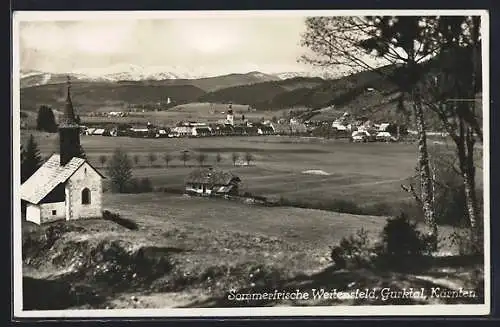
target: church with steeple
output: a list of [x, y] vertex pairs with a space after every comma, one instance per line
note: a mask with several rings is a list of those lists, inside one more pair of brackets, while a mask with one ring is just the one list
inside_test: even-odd
[[77, 122], [71, 98], [71, 84], [68, 77], [67, 94], [63, 114], [59, 121], [59, 153], [51, 156], [32, 176], [21, 185], [21, 199], [26, 205], [26, 220], [40, 225], [46, 223], [61, 220], [73, 220], [89, 218], [102, 218], [102, 195], [103, 191], [102, 184], [104, 176], [87, 161], [83, 154], [80, 142], [80, 127]]

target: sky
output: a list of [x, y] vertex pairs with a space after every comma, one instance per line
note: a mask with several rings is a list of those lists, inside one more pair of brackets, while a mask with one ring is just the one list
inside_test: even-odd
[[82, 73], [93, 74], [112, 73], [127, 70], [132, 66], [147, 70], [159, 70], [206, 75], [212, 75], [241, 72], [258, 71], [270, 73], [313, 70], [310, 66], [296, 61], [307, 50], [300, 46], [300, 37], [305, 28], [304, 17], [299, 16], [279, 17], [205, 17], [198, 18], [189, 17], [161, 19], [142, 19], [59, 21], [21, 21], [19, 27], [19, 45], [21, 71], [34, 70], [56, 73]]

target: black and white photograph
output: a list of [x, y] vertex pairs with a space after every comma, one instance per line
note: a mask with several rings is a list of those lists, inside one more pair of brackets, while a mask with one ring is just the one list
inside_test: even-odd
[[486, 10], [232, 11], [51, 12], [19, 11], [13, 14], [13, 141], [14, 207], [13, 222], [14, 314], [18, 317], [137, 317], [283, 316], [480, 315], [490, 314], [489, 99], [489, 17]]

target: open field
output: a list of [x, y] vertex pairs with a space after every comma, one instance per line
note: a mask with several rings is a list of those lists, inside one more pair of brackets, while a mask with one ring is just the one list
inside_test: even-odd
[[[258, 195], [276, 197], [282, 196], [289, 199], [315, 200], [354, 199], [361, 203], [374, 202], [396, 202], [407, 199], [407, 194], [401, 191], [400, 185], [407, 178], [413, 174], [416, 160], [415, 146], [411, 144], [353, 144], [342, 141], [270, 136], [271, 137], [249, 137], [158, 139], [147, 139], [120, 137], [83, 136], [81, 141], [89, 159], [96, 167], [101, 167], [99, 156], [110, 156], [117, 147], [123, 147], [131, 156], [138, 155], [140, 168], [134, 168], [135, 177], [149, 177], [155, 187], [182, 188], [185, 177], [193, 167], [198, 165], [194, 157], [200, 152], [206, 153], [208, 157], [205, 164], [215, 164], [215, 154], [220, 153], [222, 157], [221, 168], [232, 171], [242, 177], [242, 190]], [[58, 151], [56, 135], [37, 135], [41, 152], [45, 155]], [[250, 166], [233, 166], [231, 156], [233, 152], [242, 154], [249, 152], [254, 158]], [[189, 167], [184, 167], [178, 156], [183, 150], [190, 150], [192, 157], [187, 163]], [[302, 173], [308, 170], [321, 170], [329, 175], [311, 175]], [[164, 153], [168, 153], [173, 157], [168, 169], [162, 157]], [[146, 156], [150, 153], [155, 153], [158, 158], [152, 167]]]
[[[202, 152], [208, 155], [204, 165], [216, 165], [215, 158], [217, 152], [221, 154], [222, 160], [219, 166], [240, 176], [242, 180], [242, 191], [275, 199], [281, 197], [291, 200], [314, 201], [327, 201], [339, 199], [350, 200], [363, 205], [373, 205], [380, 203], [395, 205], [408, 199], [408, 194], [401, 190], [400, 185], [413, 174], [416, 161], [416, 148], [414, 144], [393, 143], [389, 144], [383, 143], [355, 144], [340, 140], [328, 140], [312, 138], [268, 136], [262, 137], [228, 137], [151, 139], [121, 137], [82, 136], [81, 141], [90, 161], [106, 175], [106, 169], [99, 160], [102, 155], [109, 159], [115, 149], [121, 147], [127, 151], [131, 157], [138, 156], [139, 163], [134, 165], [133, 175], [140, 178], [150, 178], [154, 187], [181, 189], [186, 175], [197, 165], [196, 154]], [[46, 156], [58, 151], [58, 143], [57, 134], [35, 133], [42, 154]], [[231, 155], [235, 152], [243, 156], [247, 151], [254, 156], [250, 166], [233, 166]], [[185, 168], [179, 157], [180, 151], [189, 150], [192, 155]], [[430, 144], [441, 153], [452, 151], [452, 146]], [[163, 156], [168, 152], [172, 158], [167, 169]], [[156, 154], [157, 159], [151, 164], [147, 157], [150, 152]], [[304, 174], [309, 170], [320, 170], [324, 175]], [[22, 139], [25, 140], [29, 132], [23, 131]], [[480, 175], [477, 182], [482, 180]]]
[[[227, 301], [227, 293], [232, 289], [243, 292], [251, 290], [334, 288], [347, 291], [354, 285], [359, 288], [389, 285], [394, 288], [403, 287], [409, 283], [414, 287], [438, 287], [445, 288], [474, 287], [470, 282], [471, 275], [480, 274], [480, 263], [471, 261], [466, 268], [444, 259], [437, 265], [414, 274], [381, 272], [363, 269], [347, 270], [334, 270], [328, 258], [330, 245], [334, 245], [343, 237], [354, 233], [361, 228], [366, 230], [371, 240], [375, 240], [385, 222], [385, 217], [360, 216], [315, 210], [292, 208], [267, 208], [230, 201], [156, 193], [135, 195], [105, 195], [104, 209], [119, 213], [121, 217], [135, 223], [138, 227], [130, 230], [109, 220], [84, 220], [48, 225], [40, 227], [26, 224], [23, 229], [24, 273], [26, 308], [138, 308], [236, 306], [244, 304]], [[352, 300], [342, 301], [333, 300], [287, 301], [272, 303], [258, 302], [253, 305], [277, 305], [392, 304], [378, 300], [369, 303]], [[29, 295], [38, 288], [43, 288], [48, 300], [40, 301]], [[48, 245], [48, 228], [59, 229], [58, 236]], [[452, 229], [440, 226], [441, 236], [449, 235]], [[442, 242], [443, 251], [455, 251], [448, 243]]]

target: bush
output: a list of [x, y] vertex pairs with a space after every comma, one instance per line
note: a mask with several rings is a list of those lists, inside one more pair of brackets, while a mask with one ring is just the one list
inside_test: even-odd
[[338, 246], [332, 247], [330, 255], [331, 259], [338, 268], [344, 268], [350, 266], [356, 268], [367, 267], [371, 265], [373, 259], [376, 255], [373, 244], [369, 240], [368, 234], [364, 229], [360, 229], [353, 235], [341, 239]]
[[139, 185], [139, 192], [143, 193], [144, 192], [152, 192], [153, 188], [151, 180], [148, 178], [142, 178]]
[[133, 178], [128, 181], [128, 182], [125, 189], [125, 193], [139, 193], [139, 181], [137, 178]]
[[398, 217], [388, 219], [386, 224], [382, 232], [382, 242], [377, 251], [379, 261], [377, 263], [378, 267], [405, 268], [410, 268], [415, 264], [420, 264], [423, 258], [431, 253], [431, 239], [417, 230], [416, 223], [410, 222], [405, 213], [401, 213]]
[[484, 251], [484, 237], [483, 233], [477, 233], [477, 237], [473, 237], [473, 232], [470, 228], [463, 229], [457, 229], [448, 237], [452, 245], [458, 248], [459, 255], [465, 256], [474, 255], [483, 255]]

